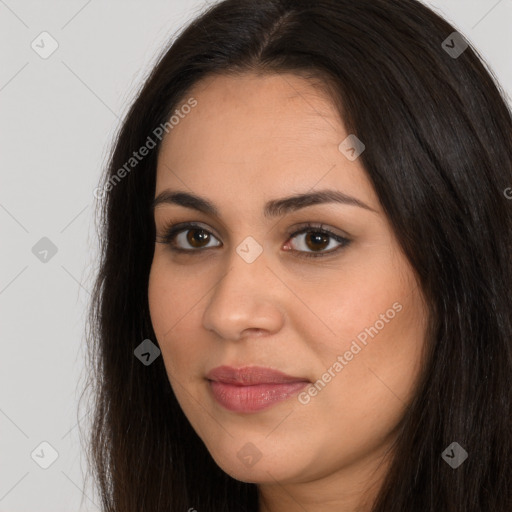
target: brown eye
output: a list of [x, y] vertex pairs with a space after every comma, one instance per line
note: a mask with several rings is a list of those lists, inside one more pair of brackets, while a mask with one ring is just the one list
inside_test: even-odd
[[307, 234], [305, 238], [305, 242], [308, 247], [309, 248], [314, 251], [319, 250], [323, 250], [329, 243], [329, 236], [326, 235], [320, 232], [314, 232], [312, 231]]
[[[321, 227], [323, 226], [307, 225], [290, 235], [285, 250], [295, 253], [300, 257], [315, 257], [328, 256], [338, 252], [350, 244], [351, 240]], [[163, 234], [157, 242], [169, 245], [171, 250], [179, 253], [198, 254], [203, 253], [203, 249], [208, 249], [222, 246], [221, 242], [208, 230], [197, 224], [185, 223], [171, 225], [164, 229]], [[210, 245], [214, 240], [218, 240], [216, 245]], [[298, 240], [291, 243], [294, 238]]]
[[290, 235], [290, 240], [297, 239], [293, 244], [287, 243], [292, 246], [292, 251], [297, 253], [301, 256], [308, 257], [314, 257], [325, 256], [337, 252], [350, 244], [350, 240], [334, 233], [321, 227], [311, 225], [307, 225], [300, 230]]
[[164, 230], [164, 234], [158, 242], [169, 244], [172, 250], [179, 252], [198, 252], [202, 249], [220, 246], [221, 244], [207, 246], [209, 242], [216, 238], [207, 230], [198, 225], [192, 224], [180, 224], [178, 225], [172, 226]]
[[199, 248], [203, 247], [203, 243], [208, 243], [210, 238], [210, 234], [206, 230], [198, 228], [199, 229], [190, 229], [185, 232], [187, 233], [186, 238], [187, 242], [193, 247]]

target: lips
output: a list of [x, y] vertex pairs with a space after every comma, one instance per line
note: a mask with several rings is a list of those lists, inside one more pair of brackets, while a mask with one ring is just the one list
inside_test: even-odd
[[255, 366], [236, 369], [228, 366], [222, 366], [214, 369], [207, 374], [207, 378], [211, 394], [218, 404], [230, 411], [240, 413], [252, 413], [260, 411], [289, 398], [304, 388], [310, 381], [302, 377], [291, 376], [279, 371], [268, 368]]
[[288, 375], [282, 372], [265, 367], [257, 366], [243, 367], [238, 369], [228, 366], [220, 366], [210, 371], [206, 377], [209, 380], [235, 385], [244, 386], [248, 386], [262, 384], [282, 384], [296, 382], [309, 382], [309, 380], [303, 377], [297, 377]]

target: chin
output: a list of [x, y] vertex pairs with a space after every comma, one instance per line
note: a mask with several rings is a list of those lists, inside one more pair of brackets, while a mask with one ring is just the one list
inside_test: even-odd
[[210, 452], [216, 463], [223, 471], [233, 478], [242, 482], [260, 484], [275, 484], [276, 480], [282, 483], [288, 483], [296, 480], [299, 476], [301, 464], [282, 453], [281, 461], [275, 457], [267, 456], [255, 447], [253, 443], [249, 441], [232, 452], [228, 453], [214, 453]]

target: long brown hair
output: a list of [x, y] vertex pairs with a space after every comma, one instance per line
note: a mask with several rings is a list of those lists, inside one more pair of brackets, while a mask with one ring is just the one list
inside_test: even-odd
[[[417, 0], [224, 0], [191, 22], [163, 53], [128, 112], [118, 134], [103, 181], [104, 199], [99, 210], [101, 255], [88, 324], [90, 387], [94, 402], [94, 416], [87, 451], [105, 512], [148, 512], [196, 510], [200, 512], [257, 512], [258, 504], [257, 485], [234, 480], [218, 467], [182, 412], [171, 389], [161, 357], [146, 367], [133, 354], [145, 338], [157, 343], [150, 320], [147, 293], [156, 231], [150, 206], [154, 196], [159, 139], [154, 130], [166, 123], [195, 83], [208, 75], [260, 71], [266, 73], [293, 72], [320, 78], [337, 106], [347, 130], [365, 142], [366, 149], [360, 158], [405, 253], [418, 276], [430, 309], [428, 351], [417, 392], [403, 417], [391, 467], [372, 512], [510, 512], [512, 508], [512, 203], [503, 191], [512, 186], [512, 116], [496, 79], [471, 44], [457, 56], [447, 48], [454, 48], [453, 27]], [[440, 455], [454, 441], [468, 451], [468, 459], [455, 470]], [[146, 144], [151, 136], [156, 146], [132, 168], [125, 167], [134, 152]]]

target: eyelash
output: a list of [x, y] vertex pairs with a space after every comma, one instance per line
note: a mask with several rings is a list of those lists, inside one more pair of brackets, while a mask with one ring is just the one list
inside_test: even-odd
[[[313, 258], [331, 255], [338, 252], [350, 244], [351, 240], [336, 234], [322, 227], [323, 225], [318, 225], [307, 223], [298, 230], [288, 235], [288, 240], [301, 234], [311, 232], [323, 234], [342, 244], [335, 249], [332, 249], [326, 252], [310, 252], [291, 249], [288, 252], [299, 253], [299, 257]], [[211, 247], [204, 249], [184, 249], [173, 246], [172, 243], [177, 235], [182, 232], [192, 229], [197, 229], [214, 236], [211, 232], [204, 228], [200, 225], [195, 223], [183, 223], [174, 225], [172, 223], [165, 226], [163, 230], [163, 235], [158, 243], [168, 244], [173, 252], [190, 254], [203, 252], [205, 250], [215, 248]]]

